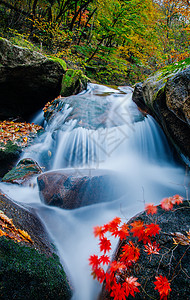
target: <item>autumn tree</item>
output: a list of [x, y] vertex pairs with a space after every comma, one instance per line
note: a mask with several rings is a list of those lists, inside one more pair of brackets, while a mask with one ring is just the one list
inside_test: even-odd
[[157, 0], [159, 14], [158, 23], [158, 31], [161, 32], [160, 37], [161, 45], [163, 49], [163, 57], [165, 62], [169, 63], [183, 59], [189, 56], [189, 49], [190, 27], [190, 4], [189, 0], [168, 0], [160, 1], [162, 0]]

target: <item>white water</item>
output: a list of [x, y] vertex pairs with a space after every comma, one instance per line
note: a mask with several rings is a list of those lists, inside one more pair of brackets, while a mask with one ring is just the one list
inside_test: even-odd
[[[46, 169], [53, 169], [73, 167], [76, 171], [80, 168], [99, 169], [107, 169], [119, 172], [126, 184], [126, 194], [122, 197], [113, 201], [99, 203], [72, 210], [67, 210], [46, 206], [40, 202], [37, 188], [21, 187], [1, 183], [0, 188], [12, 198], [19, 202], [26, 203], [34, 208], [49, 232], [59, 252], [62, 261], [74, 288], [73, 300], [97, 300], [101, 286], [92, 279], [90, 268], [88, 264], [88, 256], [98, 252], [97, 242], [93, 236], [93, 226], [105, 224], [117, 215], [126, 221], [144, 208], [144, 202], [150, 202], [159, 203], [162, 198], [178, 193], [185, 196], [185, 181], [187, 181], [184, 168], [175, 163], [172, 152], [162, 131], [153, 119], [149, 116], [144, 119], [131, 99], [131, 93], [123, 94], [116, 90], [92, 84], [85, 96], [93, 98], [94, 102], [99, 101], [104, 96], [112, 105], [106, 120], [106, 128], [101, 127], [96, 130], [80, 127], [76, 127], [77, 120], [71, 120], [65, 123], [66, 119], [73, 109], [67, 104], [47, 128], [41, 140], [32, 147], [25, 153], [24, 157], [31, 157], [35, 159], [43, 166], [43, 156], [50, 157]], [[113, 251], [118, 241], [113, 241]]]

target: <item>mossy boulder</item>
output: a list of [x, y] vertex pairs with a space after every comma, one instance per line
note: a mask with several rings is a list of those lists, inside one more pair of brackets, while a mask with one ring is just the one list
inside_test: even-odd
[[3, 182], [15, 183], [20, 184], [25, 184], [29, 182], [30, 182], [30, 180], [35, 174], [39, 174], [42, 173], [42, 169], [40, 167], [37, 162], [29, 158], [25, 158], [25, 159], [20, 160], [16, 166], [6, 174], [5, 175], [2, 179]]
[[16, 162], [19, 158], [21, 154], [22, 150], [22, 147], [19, 146], [10, 141], [5, 145], [3, 143], [1, 144], [0, 145], [0, 166], [1, 164], [0, 173], [0, 177], [5, 175], [8, 171], [12, 169]]
[[53, 300], [67, 300], [71, 299], [71, 291], [62, 267], [57, 256], [48, 257], [29, 247], [19, 245], [19, 244], [2, 237], [0, 239], [0, 298], [10, 300], [14, 299], [17, 300], [40, 300], [44, 299]]
[[10, 117], [15, 117], [19, 116], [26, 120], [38, 110], [44, 106], [46, 102], [54, 99], [60, 94], [61, 88], [61, 84], [64, 70], [60, 63], [54, 60], [48, 58], [37, 52], [14, 45], [5, 39], [0, 39], [0, 91], [1, 89], [0, 98], [1, 111], [0, 114], [0, 119], [6, 119]]
[[2, 211], [14, 225], [14, 227], [29, 234], [32, 242], [22, 241], [18, 243], [13, 240], [14, 235], [10, 233], [5, 237], [0, 236], [0, 299], [5, 299], [10, 300], [14, 299], [18, 300], [33, 299], [38, 300], [45, 299], [52, 300], [57, 299], [64, 300], [71, 299], [72, 294], [70, 285], [68, 281], [65, 273], [57, 255], [56, 250], [49, 237], [44, 227], [32, 208], [24, 206], [15, 202], [0, 191], [0, 201], [1, 219], [0, 226], [2, 231], [8, 231], [7, 227], [2, 227]]
[[144, 81], [139, 90], [139, 85], [136, 86], [133, 96], [133, 100], [138, 106], [148, 110], [149, 113], [152, 114], [161, 126], [170, 141], [174, 146], [179, 154], [187, 164], [189, 164], [190, 158], [190, 142], [189, 138], [190, 132], [190, 59], [186, 59], [186, 60], [173, 64], [157, 72], [152, 76], [151, 76]]
[[62, 80], [62, 84], [61, 95], [65, 97], [72, 95], [78, 94], [79, 93], [87, 88], [87, 84], [89, 80], [83, 73], [81, 70], [78, 70], [68, 69], [64, 75]]
[[[169, 280], [171, 287], [171, 292], [168, 298], [172, 300], [190, 299], [190, 250], [187, 238], [186, 243], [174, 245], [173, 234], [177, 233], [186, 236], [190, 229], [190, 206], [188, 201], [184, 201], [183, 203], [177, 206], [176, 205], [172, 211], [163, 210], [159, 205], [157, 214], [150, 217], [145, 211], [132, 218], [127, 224], [129, 225], [133, 222], [137, 221], [141, 221], [145, 224], [149, 224], [154, 223], [158, 224], [161, 229], [160, 233], [152, 239], [160, 246], [159, 254], [149, 254], [143, 250], [146, 250], [142, 241], [138, 242], [136, 237], [132, 236], [130, 239], [140, 250], [140, 256], [136, 263], [132, 265], [132, 266], [121, 271], [117, 278], [117, 282], [123, 283], [126, 277], [132, 276], [136, 278], [140, 286], [138, 286], [140, 292], [135, 294], [135, 299], [143, 300], [159, 299], [160, 299], [160, 295], [155, 289], [154, 281], [156, 281], [155, 276], [163, 275]], [[119, 261], [122, 251], [122, 247], [126, 246], [127, 238], [126, 240], [120, 241], [114, 255], [114, 260]], [[106, 289], [104, 283], [101, 295], [99, 300], [109, 300], [113, 299], [110, 294]], [[130, 294], [126, 299], [134, 299]]]

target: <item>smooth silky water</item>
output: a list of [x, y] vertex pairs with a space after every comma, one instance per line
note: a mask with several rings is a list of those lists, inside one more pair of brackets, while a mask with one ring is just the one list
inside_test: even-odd
[[[71, 167], [76, 174], [82, 168], [89, 169], [89, 175], [92, 169], [106, 169], [118, 172], [125, 184], [125, 194], [120, 198], [105, 203], [103, 198], [102, 202], [71, 210], [66, 210], [45, 205], [40, 201], [37, 188], [25, 187], [1, 183], [0, 188], [13, 199], [33, 207], [45, 226], [58, 250], [63, 266], [67, 273], [74, 290], [73, 300], [97, 300], [101, 287], [92, 277], [88, 261], [89, 256], [98, 252], [97, 242], [93, 235], [93, 226], [102, 225], [111, 220], [116, 216], [121, 217], [123, 221], [127, 221], [144, 208], [144, 203], [152, 202], [158, 204], [163, 198], [176, 194], [180, 194], [185, 197], [187, 178], [184, 167], [175, 161], [173, 150], [169, 145], [164, 134], [152, 117], [148, 116], [144, 117], [132, 101], [132, 91], [126, 88], [117, 90], [98, 85], [90, 84], [87, 91], [72, 97], [72, 101], [80, 104], [86, 101], [85, 108], [81, 109], [83, 116], [68, 118], [73, 113], [73, 109], [69, 104], [69, 96], [63, 108], [46, 127], [45, 132], [35, 144], [27, 149], [23, 156], [35, 159], [46, 171]], [[118, 240], [113, 240], [112, 252], [114, 251]], [[107, 109], [102, 113], [101, 108], [102, 102]], [[42, 116], [38, 118], [38, 122], [43, 122]], [[96, 124], [100, 118], [99, 126]], [[83, 126], [86, 120], [88, 124]]]

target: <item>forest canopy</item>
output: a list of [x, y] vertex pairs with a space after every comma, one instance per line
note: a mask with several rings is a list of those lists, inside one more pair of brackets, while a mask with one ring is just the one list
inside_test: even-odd
[[85, 70], [87, 74], [95, 79], [104, 83], [133, 83], [138, 80], [142, 80], [151, 72], [163, 66], [180, 60], [189, 57], [190, 39], [190, 0], [184, 0], [83, 0], [0, 0], [0, 19], [1, 35], [22, 46], [33, 47], [42, 52], [63, 59], [69, 64], [77, 68], [81, 68]]

